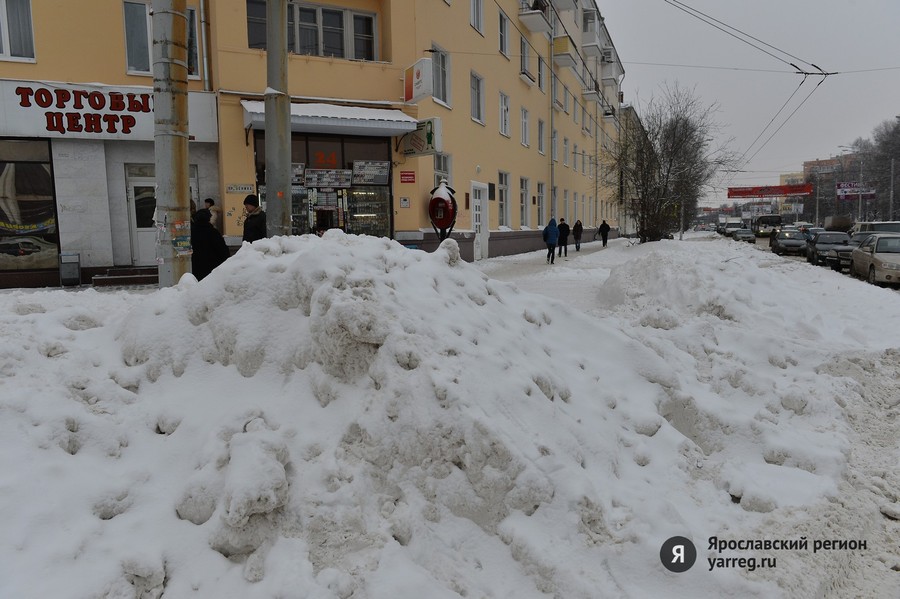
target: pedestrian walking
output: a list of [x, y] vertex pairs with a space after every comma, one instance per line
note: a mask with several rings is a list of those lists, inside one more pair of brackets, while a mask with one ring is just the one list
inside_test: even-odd
[[576, 220], [576, 221], [572, 228], [572, 234], [575, 246], [576, 251], [580, 251], [580, 247], [582, 238], [583, 230], [583, 225], [580, 220]]
[[598, 229], [600, 233], [602, 241], [602, 247], [606, 247], [608, 239], [610, 229], [609, 225], [604, 219]]
[[264, 239], [267, 235], [266, 213], [260, 208], [258, 196], [252, 195], [247, 195], [243, 203], [247, 215], [244, 220], [242, 241], [253, 242], [259, 239]]
[[199, 282], [213, 271], [212, 270], [221, 264], [231, 255], [222, 234], [210, 224], [210, 211], [201, 209], [196, 212], [191, 223], [191, 243], [192, 253], [191, 258], [192, 272]]
[[557, 224], [555, 218], [551, 218], [548, 224], [544, 227], [542, 235], [543, 239], [547, 246], [548, 251], [547, 256], [547, 264], [554, 264], [555, 250], [559, 235], [559, 229]]
[[568, 238], [570, 231], [570, 226], [566, 223], [564, 218], [560, 218], [558, 227], [559, 231], [558, 252], [559, 257], [567, 256], [567, 250]]

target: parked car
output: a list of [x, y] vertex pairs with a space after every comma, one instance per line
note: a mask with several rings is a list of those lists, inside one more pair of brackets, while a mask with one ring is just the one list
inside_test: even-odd
[[782, 229], [775, 234], [771, 239], [771, 248], [774, 253], [780, 255], [788, 253], [801, 254], [805, 252], [806, 246], [806, 238], [804, 234], [798, 230], [786, 230]]
[[811, 239], [807, 241], [806, 253], [808, 262], [812, 264], [818, 265], [826, 262], [826, 258], [828, 251], [845, 247], [849, 247], [849, 235], [841, 232], [836, 232], [822, 231], [814, 235]]
[[744, 228], [736, 230], [732, 234], [732, 238], [737, 241], [744, 241], [749, 242], [755, 244], [756, 240], [756, 235], [749, 229]]
[[860, 243], [870, 235], [870, 233], [856, 233], [850, 236], [846, 246], [839, 246], [829, 250], [826, 254], [825, 259], [827, 264], [834, 270], [840, 272], [845, 268], [849, 268], [851, 259], [851, 255], [853, 248], [858, 247]]
[[851, 251], [850, 274], [864, 276], [870, 284], [900, 284], [900, 234], [894, 233], [875, 233], [870, 235], [857, 247]]

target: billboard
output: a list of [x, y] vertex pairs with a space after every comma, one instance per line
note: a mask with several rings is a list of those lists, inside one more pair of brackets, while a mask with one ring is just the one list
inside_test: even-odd
[[813, 190], [812, 184], [795, 184], [791, 185], [760, 186], [744, 187], [728, 187], [728, 198], [753, 198], [782, 196], [803, 195], [811, 195]]

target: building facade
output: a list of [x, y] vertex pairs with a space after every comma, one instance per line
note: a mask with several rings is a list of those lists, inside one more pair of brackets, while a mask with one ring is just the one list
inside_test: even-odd
[[[497, 0], [336, 0], [324, 4], [287, 1], [288, 91], [291, 98], [291, 229], [296, 235], [337, 227], [349, 232], [394, 238], [407, 246], [429, 249], [438, 243], [426, 211], [432, 190], [444, 178], [455, 191], [459, 210], [453, 234], [468, 260], [540, 248], [540, 230], [552, 215], [594, 227], [603, 218], [616, 227], [615, 178], [601, 172], [601, 152], [612, 150], [618, 135], [622, 66], [594, 0]], [[153, 266], [157, 260], [155, 209], [151, 1], [99, 0], [88, 3], [46, 3], [33, 0], [0, 0], [3, 40], [0, 52], [0, 179], [3, 183], [0, 199], [0, 287], [57, 284], [59, 254], [78, 254], [85, 278], [110, 266]], [[197, 203], [209, 196], [221, 207], [223, 232], [231, 244], [240, 244], [243, 198], [252, 192], [267, 202], [265, 173], [266, 0], [187, 0], [190, 197]], [[72, 23], [90, 23], [94, 39]]]

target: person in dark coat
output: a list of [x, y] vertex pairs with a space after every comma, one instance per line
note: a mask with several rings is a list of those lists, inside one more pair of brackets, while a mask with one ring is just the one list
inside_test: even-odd
[[564, 218], [560, 218], [558, 227], [559, 229], [558, 253], [559, 257], [567, 256], [567, 250], [568, 238], [570, 231], [570, 226], [566, 223]]
[[554, 264], [555, 249], [559, 236], [559, 230], [555, 218], [551, 218], [548, 224], [544, 227], [542, 235], [543, 241], [546, 243], [548, 251], [547, 256], [547, 264]]
[[608, 237], [610, 229], [609, 225], [604, 219], [599, 227], [599, 231], [601, 236], [602, 242], [602, 246], [605, 247], [607, 246]]
[[247, 195], [243, 203], [247, 215], [244, 221], [242, 241], [253, 242], [259, 239], [264, 239], [267, 235], [266, 213], [259, 207], [259, 200], [256, 195]]
[[191, 223], [191, 241], [192, 253], [191, 258], [192, 272], [198, 280], [202, 280], [215, 268], [221, 264], [230, 256], [230, 252], [221, 233], [210, 224], [210, 211], [198, 210]]
[[572, 233], [575, 245], [576, 251], [580, 251], [580, 248], [583, 231], [583, 225], [580, 220], [576, 220], [576, 221], [572, 228]]

